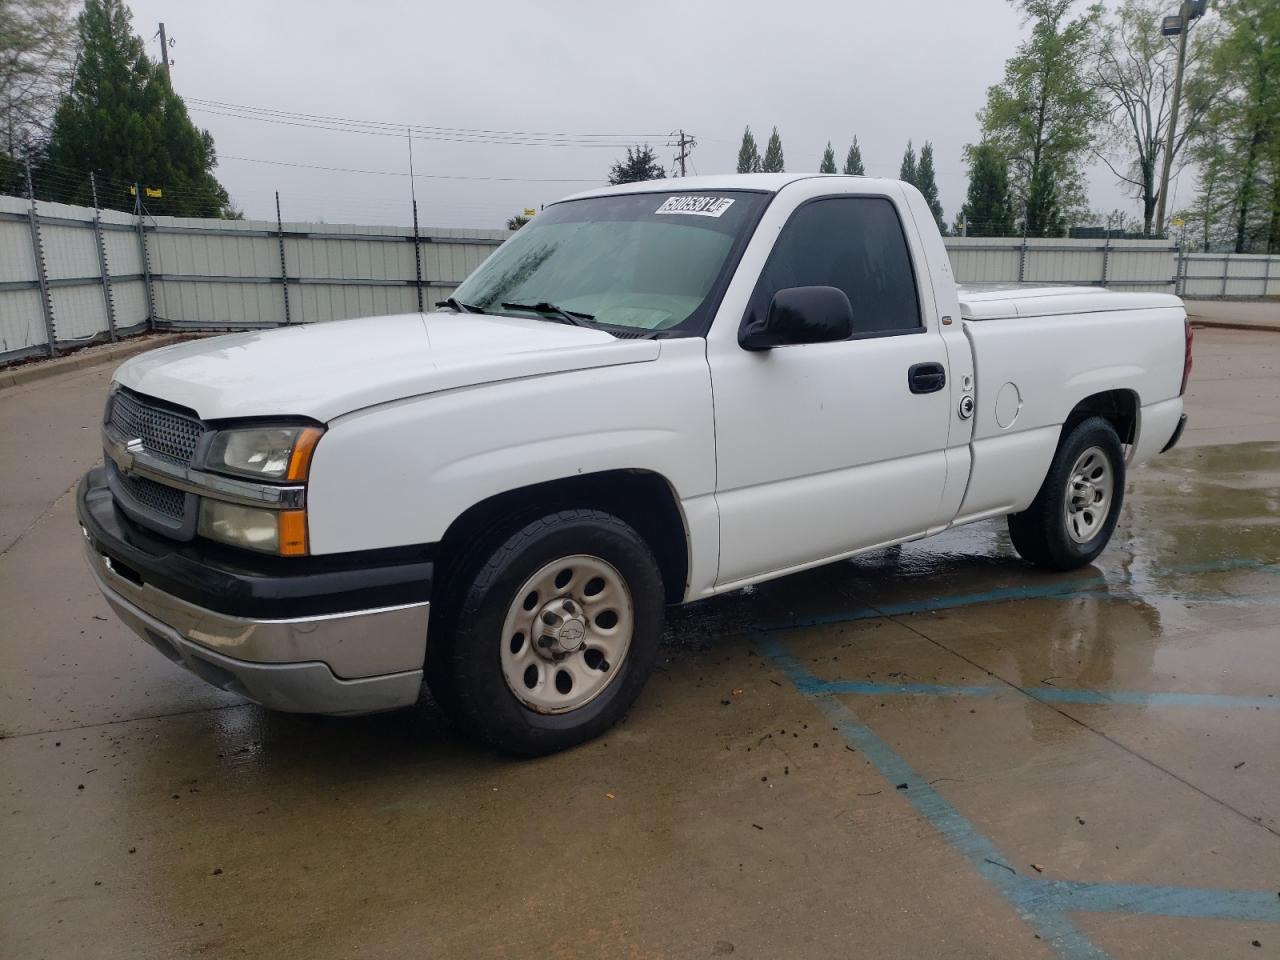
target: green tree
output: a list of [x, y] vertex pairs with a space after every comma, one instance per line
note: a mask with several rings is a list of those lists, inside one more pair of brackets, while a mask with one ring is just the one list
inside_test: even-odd
[[748, 125], [745, 129], [737, 160], [737, 172], [741, 174], [759, 172], [761, 168], [761, 160], [755, 139]]
[[898, 179], [914, 186], [917, 182], [918, 175], [916, 154], [912, 143], [909, 139], [900, 167]]
[[[1103, 145], [1098, 154], [1121, 183], [1142, 204], [1143, 235], [1162, 232], [1165, 225], [1155, 222], [1172, 102], [1178, 45], [1161, 34], [1161, 16], [1165, 11], [1163, 0], [1126, 0], [1119, 10], [1102, 22], [1091, 74], [1104, 106]], [[1172, 147], [1172, 161], [1175, 165], [1186, 144], [1197, 137], [1216, 94], [1205, 66], [1217, 38], [1213, 22], [1195, 21], [1189, 35], [1178, 127]]]
[[784, 172], [784, 158], [782, 145], [777, 127], [775, 126], [772, 131], [761, 166], [763, 172]]
[[833, 148], [829, 141], [824, 151], [818, 172], [825, 174], [833, 174], [837, 173], [837, 169], [835, 161], [835, 156]]
[[656, 154], [649, 144], [627, 148], [627, 155], [624, 161], [617, 161], [612, 165], [609, 175], [609, 183], [614, 185], [666, 178], [665, 168], [657, 160]]
[[1084, 156], [1092, 144], [1092, 131], [1100, 115], [1099, 98], [1088, 76], [1092, 40], [1101, 11], [1101, 5], [1091, 6], [1074, 19], [1069, 16], [1076, 0], [1009, 0], [1021, 9], [1032, 30], [1006, 65], [1002, 81], [988, 89], [986, 106], [978, 113], [985, 139], [994, 142], [1011, 163], [1011, 182], [1026, 233], [1030, 236], [1054, 236], [1064, 234], [1067, 217], [1084, 207]]
[[516, 214], [509, 218], [506, 223], [506, 228], [513, 232], [517, 231], [530, 222], [531, 218], [522, 214]]
[[1216, 8], [1222, 20], [1222, 39], [1209, 58], [1210, 84], [1224, 92], [1207, 117], [1197, 152], [1202, 158], [1201, 193], [1208, 185], [1202, 156], [1216, 143], [1223, 148], [1212, 171], [1212, 185], [1218, 199], [1202, 196], [1195, 206], [1211, 212], [1220, 223], [1204, 228], [1207, 234], [1222, 234], [1235, 252], [1280, 252], [1280, 6], [1272, 0], [1223, 0]]
[[133, 204], [127, 188], [136, 181], [163, 190], [163, 198], [146, 201], [151, 213], [200, 217], [235, 216], [225, 190], [213, 175], [216, 158], [212, 136], [191, 123], [182, 100], [175, 95], [162, 68], [146, 58], [143, 42], [132, 32], [130, 12], [121, 0], [87, 0], [77, 22], [81, 50], [71, 87], [59, 106], [41, 179], [51, 199], [80, 204], [90, 203], [89, 170], [99, 175], [99, 196], [104, 206], [126, 210]]
[[843, 169], [843, 173], [847, 175], [865, 175], [865, 170], [858, 142], [855, 135], [847, 154]]
[[70, 72], [75, 52], [73, 22], [69, 14], [70, 0], [0, 0], [0, 193], [17, 193], [26, 188], [22, 161], [27, 157], [40, 158], [46, 143], [53, 115]]
[[956, 226], [969, 236], [1008, 236], [1014, 233], [1014, 214], [1009, 185], [1009, 163], [995, 145], [985, 141], [977, 145], [967, 147], [965, 152], [969, 170], [969, 182], [967, 195]]
[[926, 141], [921, 149], [916, 169], [916, 185], [923, 195], [930, 208], [941, 232], [946, 232], [943, 210], [939, 199], [933, 157], [933, 146], [931, 141]]
[[1207, 253], [1214, 249], [1229, 247], [1233, 239], [1230, 234], [1229, 220], [1232, 203], [1228, 173], [1230, 162], [1229, 152], [1222, 142], [1205, 138], [1192, 143], [1189, 151], [1191, 160], [1198, 170], [1196, 195], [1192, 205], [1174, 214], [1174, 219], [1184, 221], [1184, 235], [1191, 249]]

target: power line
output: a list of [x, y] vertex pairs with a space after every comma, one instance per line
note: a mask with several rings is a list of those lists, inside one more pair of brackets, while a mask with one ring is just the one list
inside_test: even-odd
[[228, 155], [220, 155], [218, 159], [220, 164], [223, 160], [229, 160], [287, 167], [367, 175], [410, 177], [420, 179], [502, 182], [584, 183], [597, 183], [605, 181], [605, 177], [563, 178], [506, 177], [425, 174], [415, 172], [361, 169], [340, 167]]
[[630, 139], [637, 138], [655, 138], [662, 135], [650, 133], [582, 133], [535, 131], [514, 131], [474, 128], [448, 127], [342, 117], [282, 110], [277, 108], [260, 107], [186, 96], [185, 101], [228, 109], [331, 122], [338, 122], [387, 128], [399, 131], [409, 127], [415, 131], [529, 137]]
[[444, 127], [409, 123], [396, 123], [319, 114], [312, 114], [188, 97], [184, 100], [192, 111], [274, 124], [370, 135], [402, 137], [407, 129], [419, 138], [444, 141], [539, 146], [583, 146], [617, 148], [639, 140], [656, 138], [653, 134], [545, 132], [539, 131], [513, 131]]

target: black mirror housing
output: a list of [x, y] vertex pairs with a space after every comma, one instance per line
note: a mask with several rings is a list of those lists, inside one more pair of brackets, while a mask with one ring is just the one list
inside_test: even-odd
[[785, 345], [830, 342], [848, 339], [853, 334], [853, 310], [847, 295], [840, 289], [829, 286], [805, 286], [777, 290], [763, 320], [748, 325], [740, 331], [739, 342], [744, 349], [757, 351]]

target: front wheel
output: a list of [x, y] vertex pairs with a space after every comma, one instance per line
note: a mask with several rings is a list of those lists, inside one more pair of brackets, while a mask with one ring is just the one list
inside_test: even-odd
[[578, 509], [549, 514], [479, 548], [454, 585], [460, 593], [447, 604], [440, 633], [433, 632], [427, 645], [437, 645], [431, 686], [445, 688], [439, 698], [463, 729], [505, 752], [529, 757], [554, 752], [597, 736], [617, 721], [635, 700], [653, 667], [662, 631], [664, 594], [660, 571], [651, 551], [634, 529], [616, 517], [598, 510]]
[[1108, 544], [1118, 518], [1123, 499], [1125, 479], [1123, 449], [1112, 423], [1100, 417], [1091, 417], [1075, 425], [1061, 440], [1047, 475], [1035, 499], [1025, 511], [1008, 516], [1008, 527], [1015, 550], [1028, 562], [1050, 569], [1062, 571], [1074, 569], [1092, 562]]

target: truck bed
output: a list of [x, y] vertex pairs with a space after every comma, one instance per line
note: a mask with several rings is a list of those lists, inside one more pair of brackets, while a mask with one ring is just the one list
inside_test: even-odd
[[1052, 315], [1057, 316], [1076, 314], [1182, 307], [1180, 299], [1172, 294], [1152, 292], [1117, 292], [1094, 286], [1079, 286], [994, 283], [986, 284], [961, 285], [958, 289], [962, 320], [978, 321]]

